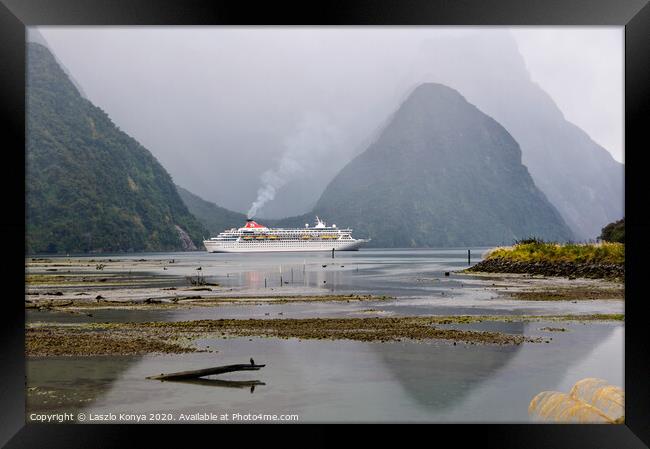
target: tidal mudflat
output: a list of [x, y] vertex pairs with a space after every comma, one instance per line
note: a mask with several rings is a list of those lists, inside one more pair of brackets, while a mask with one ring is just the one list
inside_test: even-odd
[[[73, 257], [35, 257], [26, 259], [26, 291], [28, 375], [28, 413], [48, 411], [135, 412], [178, 413], [199, 412], [297, 413], [302, 421], [527, 422], [527, 406], [532, 397], [541, 390], [562, 389], [583, 377], [600, 377], [623, 386], [623, 283], [593, 279], [550, 278], [541, 276], [460, 273], [467, 265], [467, 249], [453, 250], [369, 250], [336, 254], [268, 254], [260, 255], [184, 253]], [[235, 382], [178, 383], [147, 380], [147, 375], [247, 362], [250, 357], [267, 366], [253, 373], [233, 373], [217, 377]], [[252, 379], [261, 381], [255, 388], [231, 388]], [[473, 262], [480, 260], [481, 248], [472, 249]]]

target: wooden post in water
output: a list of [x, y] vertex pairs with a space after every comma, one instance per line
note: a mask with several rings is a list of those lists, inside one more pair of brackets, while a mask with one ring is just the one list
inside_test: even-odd
[[472, 264], [471, 263], [471, 250], [469, 249], [468, 248], [467, 253], [468, 258], [467, 261], [468, 265]]
[[334, 253], [335, 249], [333, 247], [332, 249], [332, 259], [334, 259]]
[[266, 289], [267, 287], [267, 279], [265, 278], [264, 281], [264, 285]]

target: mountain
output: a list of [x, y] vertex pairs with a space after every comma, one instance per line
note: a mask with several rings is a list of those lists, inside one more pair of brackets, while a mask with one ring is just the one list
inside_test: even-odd
[[80, 252], [147, 251], [193, 249], [199, 246], [205, 230], [183, 203], [170, 176], [149, 151], [117, 127], [104, 112], [82, 96], [47, 48], [37, 43], [27, 43], [27, 110], [26, 197], [27, 252]]
[[[184, 188], [177, 185], [176, 187], [180, 196], [190, 212], [200, 221], [210, 236], [214, 236], [219, 233], [227, 229], [241, 227], [246, 223], [247, 215], [227, 209], [206, 200]], [[313, 222], [314, 216], [310, 213], [304, 215], [291, 217], [282, 219], [266, 218], [256, 218], [257, 221], [266, 226], [271, 227], [284, 226], [297, 227], [301, 227], [308, 222]]]
[[207, 230], [211, 236], [233, 227], [238, 228], [244, 225], [247, 219], [246, 215], [223, 208], [203, 199], [197, 195], [177, 185], [177, 191], [190, 212], [200, 221]]
[[580, 128], [566, 119], [549, 94], [532, 80], [513, 36], [508, 32], [496, 30], [489, 35], [484, 33], [434, 39], [422, 44], [418, 58], [410, 69], [414, 76], [413, 82], [428, 81], [442, 83], [461, 92], [465, 98], [501, 124], [521, 146], [523, 163], [528, 169], [535, 183], [557, 209], [580, 241], [597, 237], [602, 227], [624, 215], [624, 166], [613, 158], [608, 151], [594, 141]]
[[521, 159], [521, 151], [518, 144], [500, 124], [468, 102], [456, 91], [441, 84], [426, 83], [417, 87], [400, 107], [374, 143], [342, 169], [327, 187], [313, 211], [330, 222], [355, 229], [355, 236], [372, 238], [371, 247], [440, 247], [494, 245], [532, 236], [565, 242], [574, 236], [558, 212], [536, 186]]
[[49, 45], [47, 41], [37, 28], [33, 27], [27, 27], [27, 42], [39, 44], [45, 47], [51, 52], [52, 56], [61, 69], [69, 79], [83, 98], [87, 98], [86, 94], [83, 90], [81, 86], [76, 80], [71, 73], [67, 68], [56, 56], [51, 50]]

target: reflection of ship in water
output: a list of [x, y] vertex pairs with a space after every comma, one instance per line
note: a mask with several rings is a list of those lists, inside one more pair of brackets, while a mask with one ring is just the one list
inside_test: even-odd
[[229, 279], [230, 286], [235, 286], [247, 289], [257, 289], [265, 287], [272, 288], [278, 287], [281, 283], [286, 286], [298, 286], [315, 287], [332, 291], [336, 291], [340, 285], [347, 285], [343, 282], [350, 279], [345, 277], [345, 273], [336, 269], [342, 266], [336, 265], [328, 270], [320, 270], [313, 268], [316, 266], [320, 268], [323, 264], [319, 261], [317, 264], [311, 263], [307, 269], [303, 264], [280, 265], [274, 270], [246, 271], [239, 273], [239, 277]]
[[249, 288], [258, 288], [264, 285], [265, 277], [264, 273], [257, 271], [248, 271], [243, 273], [244, 275], [244, 285]]
[[[551, 344], [531, 343], [504, 346], [488, 345], [466, 345], [460, 342], [455, 346], [447, 343], [410, 345], [407, 352], [399, 345], [373, 345], [373, 350], [377, 353], [385, 368], [391, 372], [412, 400], [432, 412], [443, 412], [443, 418], [454, 420], [454, 409], [458, 408], [460, 421], [470, 413], [461, 404], [480, 394], [492, 410], [474, 410], [476, 418], [492, 416], [499, 421], [509, 420], [527, 421], [526, 407], [531, 398], [540, 391], [554, 388], [572, 367], [577, 365], [614, 333], [615, 327], [596, 323], [591, 329], [581, 325], [579, 330], [551, 334], [541, 332], [539, 323], [512, 322], [508, 323], [495, 323], [502, 332], [531, 336], [553, 337]], [[511, 375], [525, 376], [525, 383], [521, 378], [507, 379]], [[457, 325], [452, 327], [469, 330], [473, 327]], [[498, 388], [490, 388], [492, 383], [498, 383]], [[597, 377], [602, 374], [592, 373]]]

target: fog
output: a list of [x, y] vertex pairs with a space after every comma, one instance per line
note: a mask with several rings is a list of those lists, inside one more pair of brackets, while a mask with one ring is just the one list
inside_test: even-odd
[[[623, 27], [519, 27], [515, 28], [427, 27], [37, 27], [49, 46], [91, 102], [103, 109], [120, 128], [138, 140], [156, 156], [178, 184], [219, 205], [254, 216], [279, 217], [308, 212], [328, 182], [351, 158], [363, 151], [412, 88], [440, 69], [438, 59], [428, 50], [445, 41], [447, 53], [445, 76], [454, 78], [453, 54], [467, 55], [465, 36], [514, 42], [523, 60], [508, 59], [498, 72], [528, 77], [543, 88], [552, 98], [567, 119], [583, 129], [619, 161], [623, 161]], [[467, 72], [457, 75], [467, 80]]]

